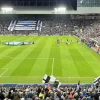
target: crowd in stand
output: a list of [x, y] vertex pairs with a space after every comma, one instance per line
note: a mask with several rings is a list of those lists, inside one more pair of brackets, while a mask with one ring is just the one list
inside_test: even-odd
[[45, 87], [42, 86], [38, 87], [28, 86], [26, 87], [0, 87], [0, 100], [100, 100], [100, 87], [94, 87], [96, 88], [90, 87], [79, 86], [81, 87], [79, 88], [71, 86], [65, 87], [61, 87], [57, 88], [49, 86], [45, 86]]
[[[33, 34], [34, 36], [34, 33], [39, 33], [39, 35], [63, 35], [76, 34], [81, 38], [83, 38], [96, 37], [100, 35], [100, 19], [74, 19], [70, 17], [72, 16], [68, 16], [70, 15], [60, 18], [62, 17], [47, 16], [49, 17], [45, 16], [39, 17], [40, 16], [36, 17], [37, 16], [33, 17], [32, 15], [28, 16], [30, 15], [27, 16], [27, 14], [25, 18], [25, 16], [20, 16], [12, 18], [7, 20], [7, 17], [5, 21], [5, 19], [0, 19], [0, 34], [3, 35], [13, 34], [12, 35], [18, 34], [27, 35], [31, 35]], [[41, 20], [43, 23], [41, 32], [37, 31], [17, 31], [9, 32], [8, 29], [9, 26], [11, 21], [16, 19], [17, 20]]]
[[[90, 38], [96, 38], [96, 39], [98, 43], [99, 46], [100, 44], [100, 38], [99, 40], [100, 32], [100, 20], [98, 15], [97, 14], [98, 19], [93, 18], [93, 16], [90, 17], [91, 16], [88, 16], [87, 15], [87, 20], [85, 14], [82, 19], [82, 17], [79, 18], [79, 14], [77, 18], [75, 18], [71, 15], [61, 16], [60, 17], [56, 16], [38, 16], [40, 15], [33, 17], [33, 15], [28, 15], [24, 16], [20, 15], [22, 16], [16, 16], [18, 17], [14, 16], [15, 17], [9, 19], [5, 18], [7, 19], [2, 19], [1, 17], [0, 22], [0, 35], [23, 35], [27, 36], [34, 35], [48, 35], [46, 36], [55, 35], [75, 35], [79, 37], [80, 39], [84, 39], [86, 44], [88, 44], [90, 42]], [[36, 21], [41, 20], [42, 22], [41, 31], [37, 30], [33, 31], [20, 31], [16, 30], [18, 31], [12, 30], [14, 31], [8, 31], [8, 26], [9, 28], [10, 22], [13, 20], [38, 20]], [[84, 18], [85, 15], [85, 20]], [[88, 17], [89, 17], [89, 20], [88, 18]]]

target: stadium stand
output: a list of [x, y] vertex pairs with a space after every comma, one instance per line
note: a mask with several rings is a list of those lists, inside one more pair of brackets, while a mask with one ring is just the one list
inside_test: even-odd
[[[29, 14], [23, 15], [7, 15], [3, 14], [5, 15], [0, 15], [0, 35], [5, 36], [14, 35], [14, 36], [18, 35], [27, 36], [41, 35], [45, 36], [59, 35], [57, 36], [66, 35], [73, 35], [78, 37], [82, 42], [86, 44], [97, 52], [100, 53], [100, 14], [96, 14], [90, 15], [91, 14], [81, 15], [34, 15], [27, 15]], [[91, 84], [82, 85], [81, 86], [80, 83], [72, 85], [71, 84], [67, 85], [65, 84], [62, 85], [58, 88], [54, 87], [54, 85], [37, 85], [39, 84], [31, 85], [27, 85], [21, 84], [23, 85], [13, 84], [8, 84], [0, 85], [0, 100], [100, 100], [100, 87], [98, 84], [98, 82], [95, 86], [91, 86]], [[45, 0], [35, 0], [33, 1], [29, 0], [29, 2], [23, 0], [22, 2], [19, 0], [15, 1], [13, 0], [9, 0], [9, 4], [15, 6], [35, 6], [39, 7], [42, 6], [53, 7], [56, 5], [58, 5], [57, 0], [49, 0], [49, 2], [42, 2]], [[83, 1], [78, 0], [78, 7], [93, 7], [91, 6], [99, 7], [100, 5], [100, 4], [99, 0], [95, 1], [96, 0], [90, 1], [92, 0], [81, 0]], [[73, 5], [72, 3], [72, 5], [75, 11], [77, 9], [76, 5]], [[66, 0], [66, 4], [67, 2], [69, 6], [70, 4], [71, 3], [67, 0]], [[76, 4], [75, 0], [71, 0], [71, 2], [73, 2]], [[60, 3], [62, 3], [61, 0], [60, 1]], [[86, 3], [89, 2], [91, 3]]]
[[[70, 33], [70, 35], [73, 31], [73, 33], [77, 32], [77, 35], [80, 35], [85, 37], [89, 36], [87, 37], [95, 37], [100, 35], [99, 30], [100, 25], [99, 24], [100, 20], [98, 19], [93, 19], [93, 16], [90, 16], [90, 19], [84, 19], [84, 15], [83, 18], [81, 18], [82, 16], [79, 18], [77, 20], [77, 16], [80, 17], [77, 15], [76, 17], [75, 15], [73, 20], [73, 16], [74, 15], [67, 15], [62, 17], [62, 18], [55, 16], [51, 15], [45, 16], [38, 16], [38, 18], [34, 17], [34, 14], [33, 16], [31, 15], [27, 15], [24, 17], [19, 15], [19, 17], [18, 15], [15, 21], [14, 19], [16, 18], [14, 18], [7, 20], [3, 20], [1, 19], [0, 23], [0, 27], [1, 33], [9, 33], [10, 30], [13, 34], [15, 30], [16, 31], [21, 31], [18, 33], [25, 33], [25, 31], [29, 31], [29, 33], [32, 32], [37, 31], [43, 35], [43, 34], [52, 35], [58, 34], [59, 35], [64, 35], [64, 34], [66, 35]], [[32, 23], [32, 21], [36, 21], [36, 23]], [[33, 17], [33, 19], [31, 18]], [[54, 18], [55, 17], [57, 18]], [[81, 33], [83, 34], [80, 34]]]
[[100, 100], [100, 91], [99, 87], [94, 87], [96, 88], [85, 86], [80, 86], [79, 90], [76, 85], [76, 87], [74, 86], [63, 86], [59, 88], [60, 89], [47, 85], [49, 86], [29, 86], [25, 85], [27, 86], [19, 85], [21, 86], [13, 87], [15, 86], [9, 87], [0, 87], [1, 92], [0, 93], [0, 100]]

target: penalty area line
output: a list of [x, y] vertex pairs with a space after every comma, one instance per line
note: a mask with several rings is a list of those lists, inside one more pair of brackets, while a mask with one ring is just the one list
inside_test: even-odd
[[80, 79], [85, 78], [87, 79], [92, 78], [96, 78], [94, 77], [56, 77], [59, 78], [75, 78], [73, 79], [78, 78], [82, 78]]
[[54, 58], [51, 59], [53, 59], [52, 64], [52, 70], [51, 75], [53, 75], [54, 71]]
[[[5, 58], [6, 59], [12, 58], [15, 59], [54, 59], [52, 58], [20, 58], [9, 56], [4, 56]], [[2, 57], [0, 58], [1, 60], [2, 58]], [[8, 58], [6, 58], [6, 57], [7, 57]], [[4, 59], [4, 58], [3, 58], [3, 59]]]
[[5, 70], [0, 76], [1, 78], [8, 70], [8, 68], [0, 68]]

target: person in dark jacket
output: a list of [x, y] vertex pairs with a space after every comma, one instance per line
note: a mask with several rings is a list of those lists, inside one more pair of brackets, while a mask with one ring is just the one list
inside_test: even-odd
[[0, 92], [0, 100], [4, 100], [5, 98], [4, 94], [2, 93], [4, 92]]

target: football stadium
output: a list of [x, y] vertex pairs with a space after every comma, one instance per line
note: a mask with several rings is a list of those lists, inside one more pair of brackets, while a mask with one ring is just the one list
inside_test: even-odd
[[0, 100], [100, 100], [100, 0], [5, 0], [0, 2]]

